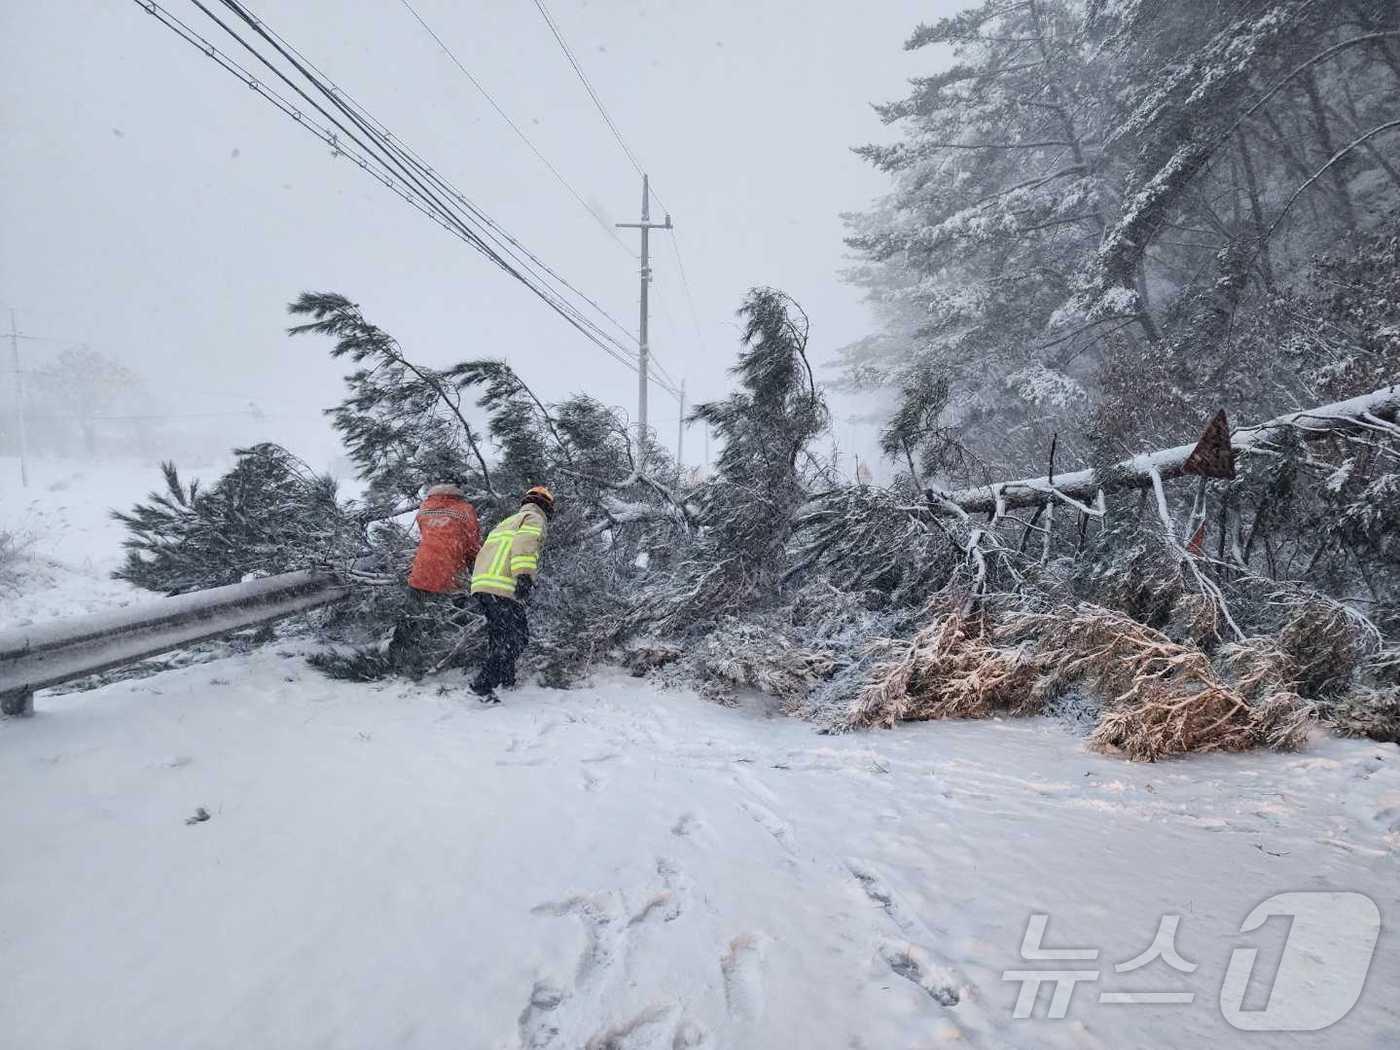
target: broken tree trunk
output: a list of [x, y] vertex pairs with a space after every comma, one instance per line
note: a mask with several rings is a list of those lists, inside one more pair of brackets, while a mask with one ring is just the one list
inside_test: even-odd
[[[1182, 476], [1195, 443], [1132, 456], [1103, 472], [1087, 469], [1045, 477], [1024, 479], [946, 492], [929, 489], [929, 508], [936, 513], [951, 514], [1003, 513], [1008, 509], [1043, 506], [1056, 498], [1087, 514], [1102, 515], [1098, 493], [1118, 489], [1152, 489], [1155, 473], [1160, 481]], [[1307, 440], [1346, 430], [1397, 433], [1395, 420], [1400, 414], [1400, 383], [1356, 397], [1310, 409], [1288, 413], [1254, 426], [1236, 429], [1230, 437], [1235, 456], [1264, 450], [1270, 439], [1288, 430]]]

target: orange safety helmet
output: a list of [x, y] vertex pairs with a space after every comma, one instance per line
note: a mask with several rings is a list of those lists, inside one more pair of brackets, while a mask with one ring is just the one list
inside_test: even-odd
[[553, 493], [548, 487], [541, 485], [531, 487], [522, 498], [522, 504], [534, 504], [540, 507], [548, 516], [552, 516], [555, 510]]

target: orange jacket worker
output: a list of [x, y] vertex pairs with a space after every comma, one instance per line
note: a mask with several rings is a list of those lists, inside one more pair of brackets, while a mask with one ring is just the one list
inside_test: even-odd
[[482, 546], [476, 510], [454, 484], [438, 484], [431, 487], [415, 519], [421, 536], [408, 579], [409, 586], [419, 591], [436, 594], [460, 593], [467, 587], [470, 567]]

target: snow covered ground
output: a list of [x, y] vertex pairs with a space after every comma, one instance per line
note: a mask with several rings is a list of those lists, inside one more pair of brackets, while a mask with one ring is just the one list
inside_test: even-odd
[[[290, 656], [266, 651], [44, 701], [35, 720], [0, 724], [0, 989], [0, 1028], [10, 1046], [45, 1047], [928, 1047], [955, 1044], [996, 1047], [1394, 1046], [1398, 1031], [1400, 763], [1395, 747], [1330, 740], [1298, 756], [1222, 756], [1146, 767], [1094, 755], [1052, 722], [932, 724], [835, 738], [756, 710], [729, 710], [619, 677], [571, 693], [525, 688], [495, 710], [463, 698], [463, 689], [331, 683]], [[1222, 975], [1243, 918], [1261, 900], [1283, 890], [1359, 890], [1381, 906], [1386, 925], [1362, 1002], [1333, 1029], [1314, 1035], [1246, 1035], [1226, 1027], [1217, 1006]], [[1020, 941], [1032, 913], [1050, 916], [1045, 946], [1100, 948], [1102, 980], [1078, 987], [1065, 1020], [1046, 1020], [1047, 989], [1033, 1019], [1013, 1020]], [[1185, 975], [1160, 962], [1121, 978], [1108, 966], [1140, 954], [1167, 915], [1181, 915], [1176, 948], [1199, 969]], [[1194, 991], [1192, 1005], [1099, 1005], [1098, 990]], [[210, 820], [185, 823], [202, 806]]]
[[[39, 695], [36, 718], [0, 723], [0, 1046], [47, 1048], [644, 1048], [1199, 1047], [1379, 1048], [1400, 1046], [1400, 748], [1324, 738], [1299, 755], [1204, 756], [1149, 767], [1097, 755], [1050, 720], [932, 724], [830, 738], [759, 703], [732, 710], [618, 675], [568, 693], [525, 687], [493, 710], [474, 703], [455, 674], [419, 686], [333, 683], [307, 667], [294, 647], [282, 645], [66, 696]], [[1238, 1032], [1221, 1015], [1221, 985], [1234, 948], [1261, 949], [1245, 1005], [1259, 1010], [1291, 931], [1284, 917], [1242, 934], [1241, 922], [1264, 899], [1291, 890], [1366, 894], [1381, 909], [1381, 937], [1358, 1004], [1320, 1033]], [[16, 609], [72, 611], [113, 555], [98, 524], [75, 525], [84, 510], [65, 519], [93, 549], [72, 542], [45, 594], [0, 595], [0, 623]], [[1061, 1019], [1051, 1018], [1048, 985], [1027, 1020], [1013, 1017], [1021, 986], [1006, 970], [1090, 970]], [[1301, 983], [1278, 981], [1289, 997], [1326, 1000], [1329, 951], [1365, 943], [1365, 929], [1339, 915]], [[1023, 940], [1032, 915], [1049, 916], [1041, 947], [1097, 949], [1095, 961], [1024, 961]], [[1113, 967], [1145, 952], [1169, 915], [1185, 973], [1161, 958], [1131, 973]], [[1100, 992], [1191, 992], [1191, 1004], [1100, 1003]], [[35, 557], [54, 560], [56, 528], [44, 528]]]
[[[17, 460], [0, 456], [0, 529], [16, 536], [25, 554], [17, 584], [0, 580], [0, 627], [110, 610], [151, 596], [109, 575], [122, 561], [123, 526], [110, 517], [111, 508], [126, 510], [152, 490], [164, 488], [158, 465], [41, 460], [30, 463], [30, 486], [21, 488]], [[199, 474], [212, 478], [222, 471], [215, 468]]]

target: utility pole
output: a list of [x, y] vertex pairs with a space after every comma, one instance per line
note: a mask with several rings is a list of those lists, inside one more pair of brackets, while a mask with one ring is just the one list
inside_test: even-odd
[[648, 287], [651, 277], [649, 261], [649, 230], [654, 229], [673, 229], [670, 214], [666, 215], [665, 222], [660, 224], [651, 223], [649, 207], [650, 197], [648, 176], [643, 174], [641, 221], [637, 223], [617, 223], [618, 228], [638, 228], [641, 232], [639, 354], [638, 422], [638, 458], [639, 468], [646, 445], [648, 429], [648, 374], [649, 358], [648, 335]]
[[12, 364], [15, 376], [16, 406], [17, 431], [21, 482], [23, 487], [28, 487], [27, 454], [27, 441], [24, 402], [24, 385], [19, 352], [19, 339], [15, 311], [11, 307], [10, 312], [11, 328], [10, 335]]

